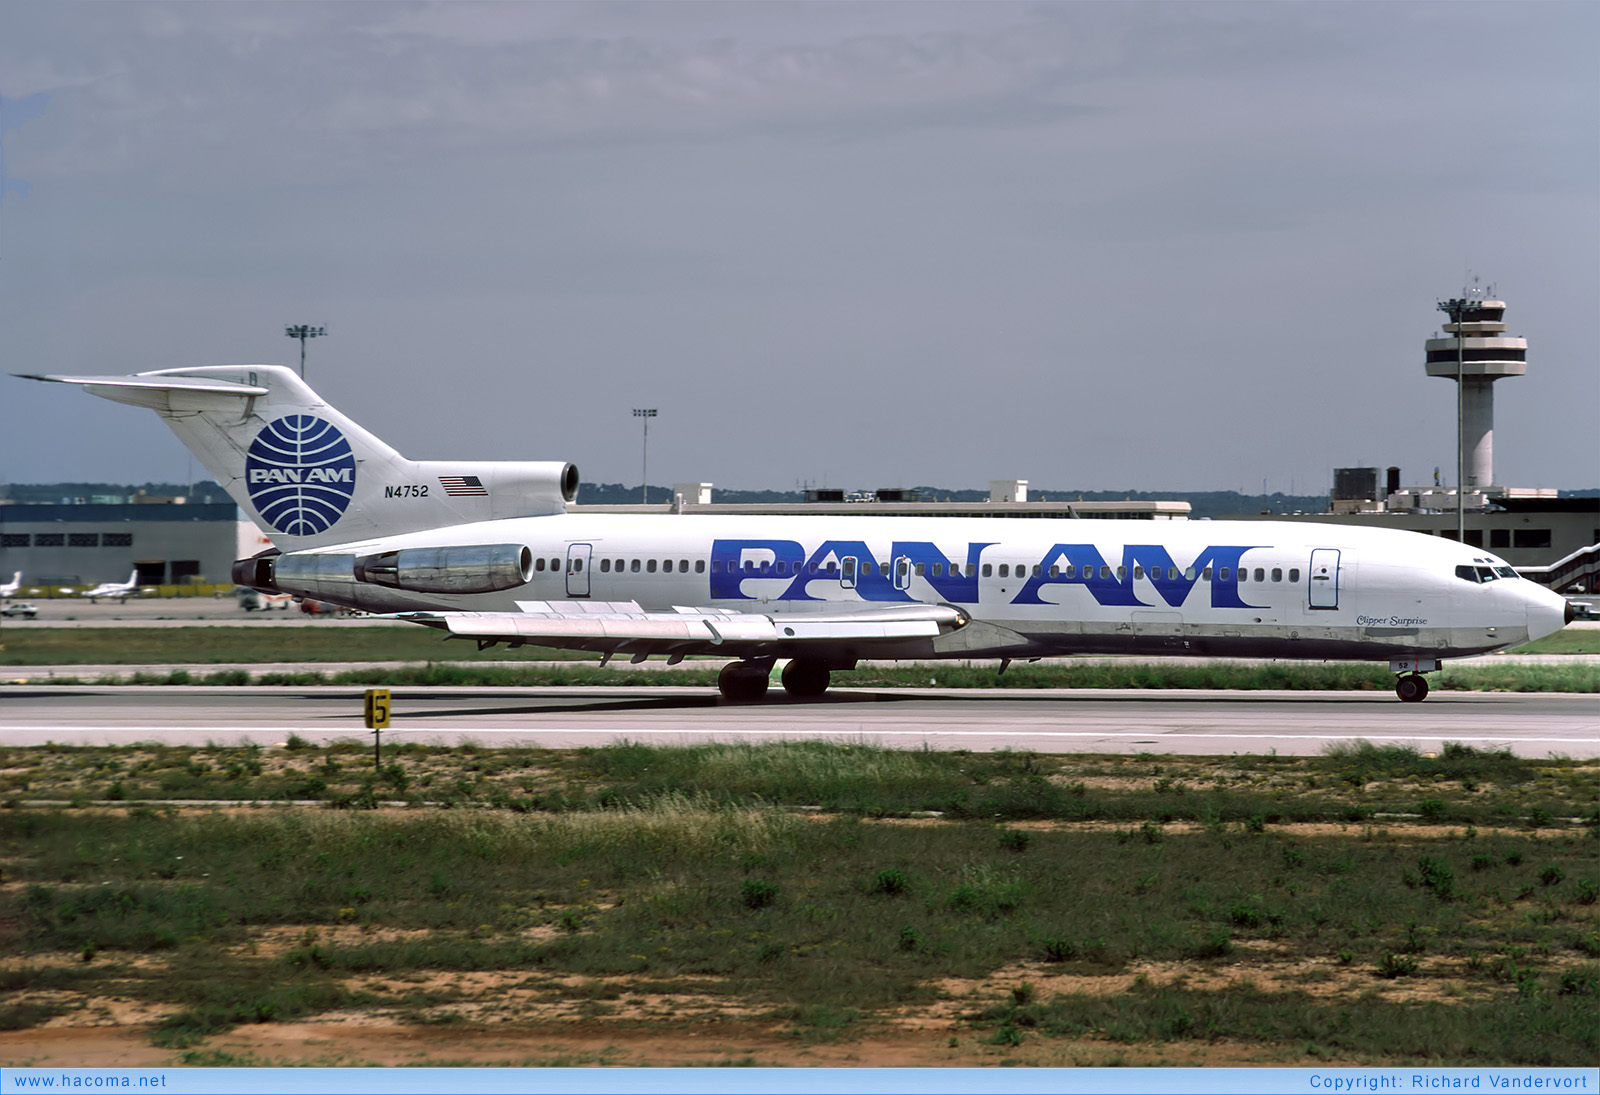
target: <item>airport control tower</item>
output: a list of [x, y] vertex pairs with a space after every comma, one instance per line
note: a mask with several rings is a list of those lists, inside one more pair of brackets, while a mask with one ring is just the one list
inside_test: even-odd
[[1486, 291], [1473, 287], [1461, 298], [1438, 302], [1438, 308], [1452, 319], [1442, 329], [1451, 336], [1426, 340], [1426, 374], [1460, 381], [1461, 493], [1484, 492], [1494, 485], [1493, 462], [1493, 383], [1501, 378], [1526, 374], [1526, 339], [1505, 337], [1504, 302], [1495, 298], [1493, 286]]

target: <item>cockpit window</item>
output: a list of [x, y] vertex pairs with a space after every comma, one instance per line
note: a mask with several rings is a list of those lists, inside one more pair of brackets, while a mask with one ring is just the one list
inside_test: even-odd
[[1510, 579], [1515, 579], [1520, 577], [1513, 567], [1507, 566], [1495, 566], [1494, 570], [1500, 577]]
[[1479, 581], [1485, 583], [1493, 581], [1497, 579], [1494, 569], [1488, 566], [1479, 566], [1476, 568]]
[[1475, 583], [1479, 581], [1477, 573], [1477, 568], [1467, 565], [1459, 565], [1455, 567], [1455, 574], [1458, 578]]

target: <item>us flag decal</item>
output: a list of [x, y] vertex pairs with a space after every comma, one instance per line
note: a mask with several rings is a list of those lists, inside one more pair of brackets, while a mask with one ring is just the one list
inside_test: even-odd
[[439, 481], [447, 496], [487, 496], [488, 493], [477, 476], [440, 476]]

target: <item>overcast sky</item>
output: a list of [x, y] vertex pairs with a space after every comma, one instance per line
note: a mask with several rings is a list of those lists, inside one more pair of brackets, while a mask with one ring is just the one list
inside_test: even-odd
[[[1335, 466], [1401, 464], [1408, 483], [1454, 478], [1454, 385], [1423, 375], [1423, 345], [1472, 270], [1506, 299], [1511, 333], [1529, 338], [1529, 375], [1496, 385], [1496, 480], [1513, 486], [1600, 486], [1600, 3], [180, 4], [7, 1], [0, 19], [0, 109], [7, 190], [0, 212], [0, 316], [5, 372], [119, 373], [213, 362], [297, 362], [285, 324], [326, 324], [329, 337], [310, 343], [308, 380], [332, 402], [412, 458], [571, 459], [589, 480], [639, 482], [641, 437], [631, 407], [653, 407], [649, 478], [738, 488], [984, 486], [990, 478], [1026, 477], [1038, 488], [1325, 492]], [[153, 415], [69, 390], [0, 376], [0, 481], [183, 480], [188, 455]]]

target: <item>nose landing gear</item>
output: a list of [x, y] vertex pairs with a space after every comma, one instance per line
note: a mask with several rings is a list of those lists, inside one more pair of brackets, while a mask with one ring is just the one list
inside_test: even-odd
[[1396, 694], [1402, 702], [1413, 703], [1420, 702], [1428, 696], [1429, 688], [1427, 680], [1422, 674], [1439, 670], [1441, 664], [1438, 659], [1403, 658], [1390, 660], [1389, 671], [1399, 675], [1396, 682]]
[[1396, 685], [1396, 692], [1400, 700], [1411, 703], [1420, 702], [1428, 696], [1429, 686], [1426, 678], [1418, 672], [1398, 677]]

